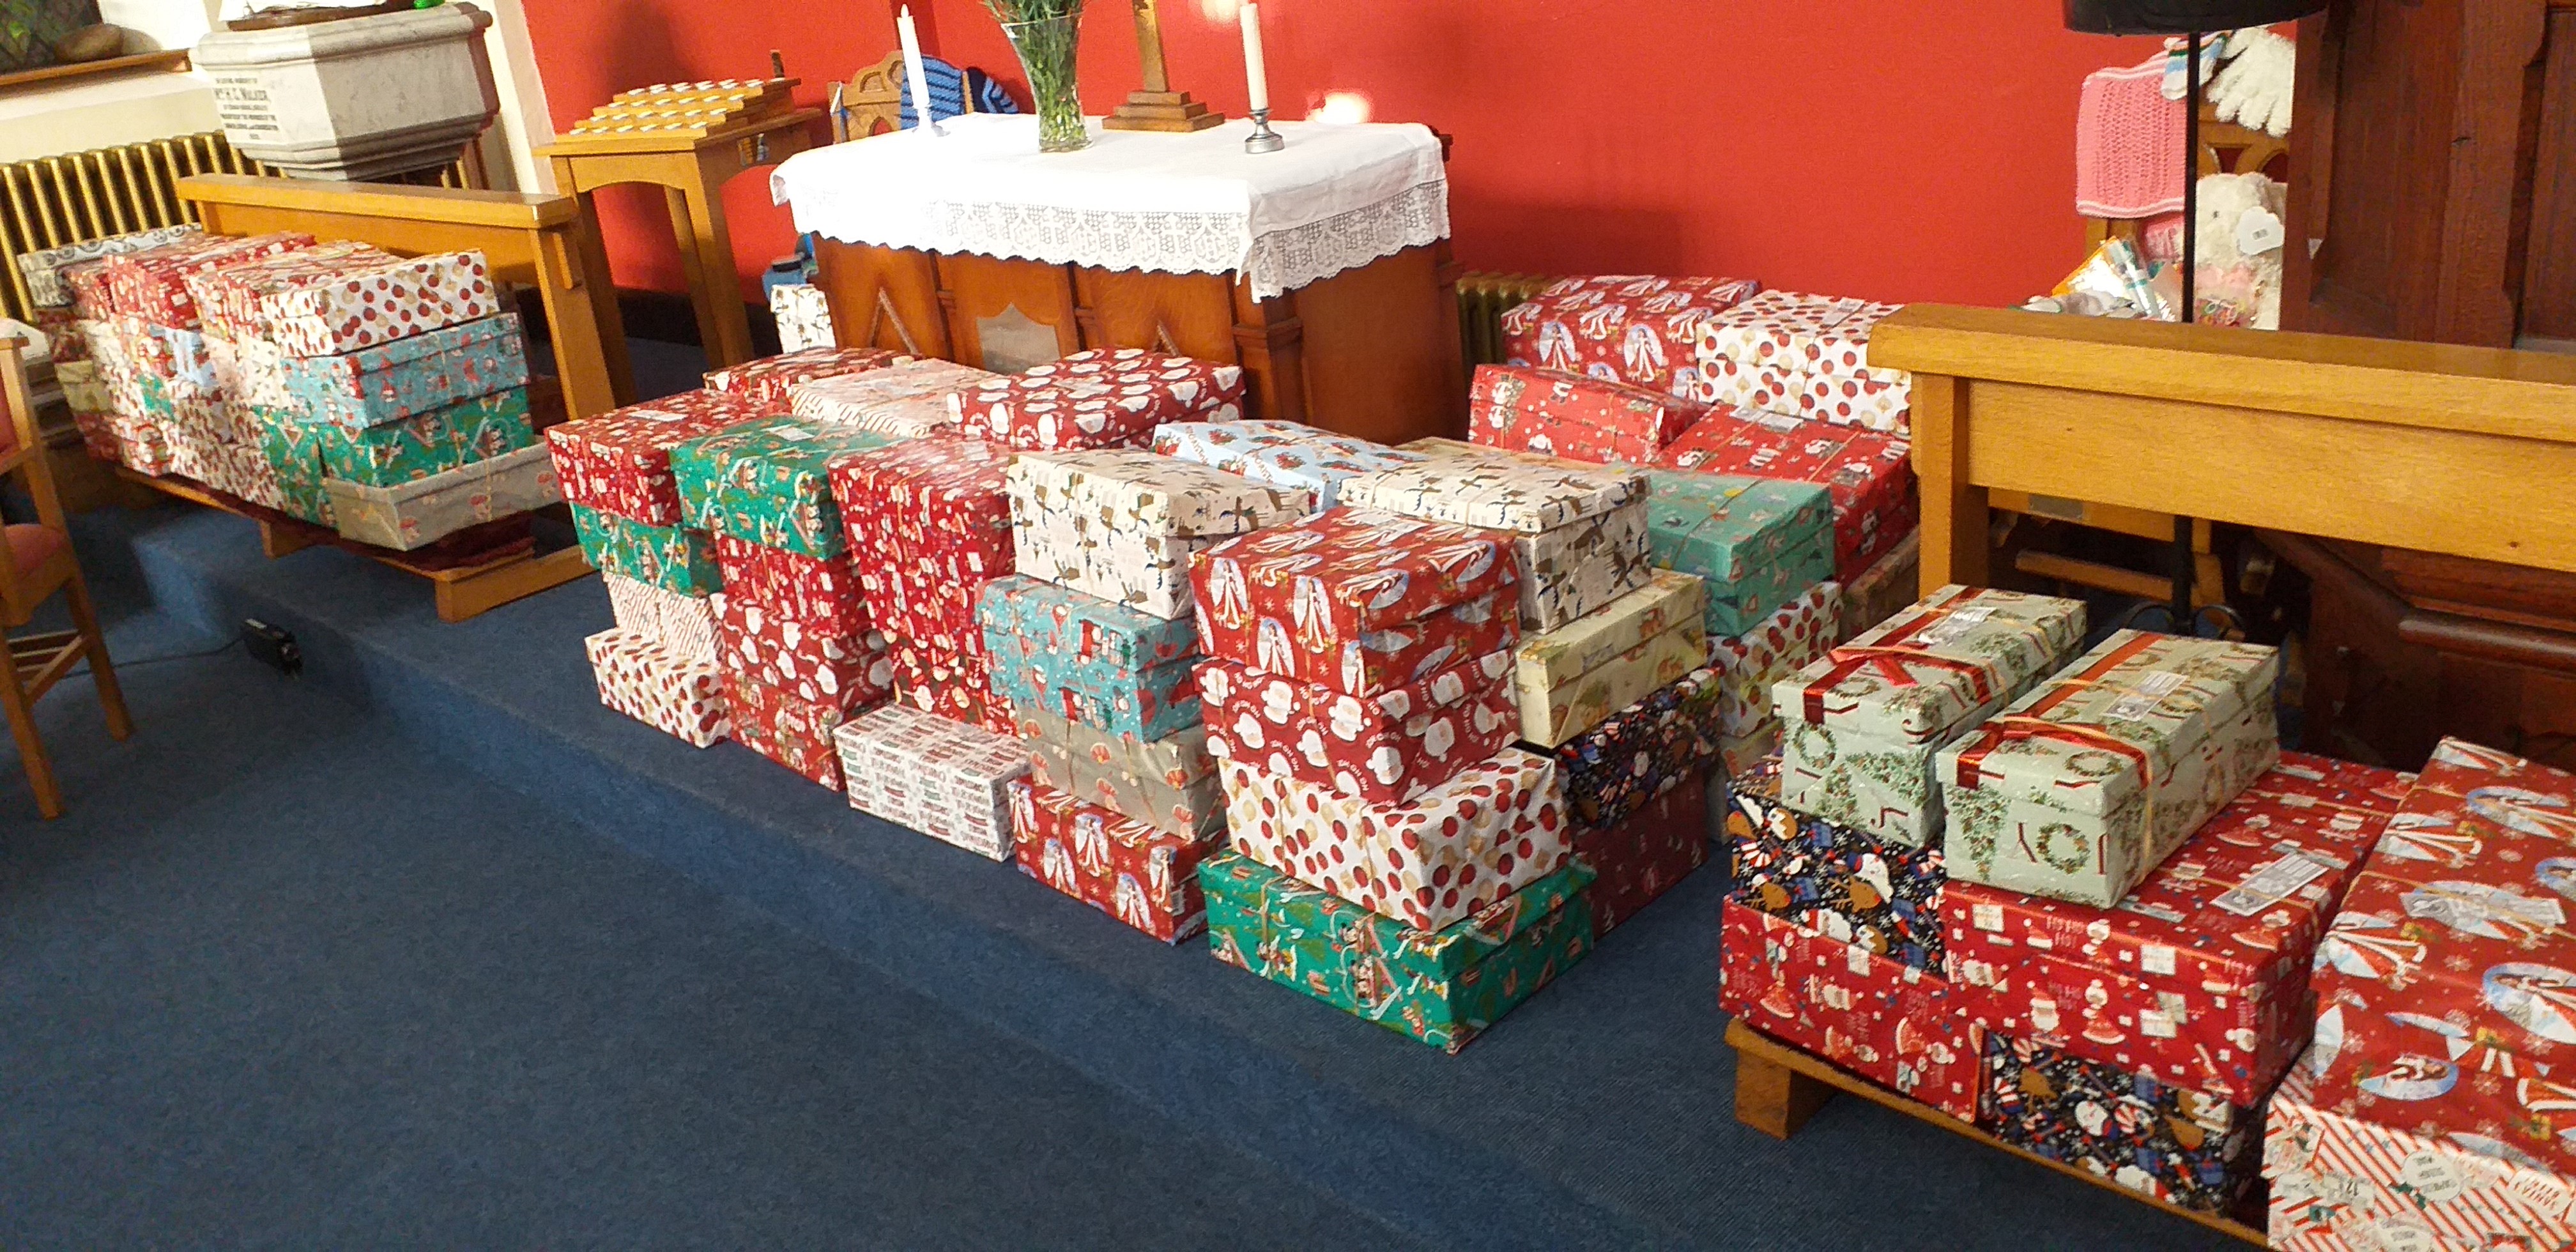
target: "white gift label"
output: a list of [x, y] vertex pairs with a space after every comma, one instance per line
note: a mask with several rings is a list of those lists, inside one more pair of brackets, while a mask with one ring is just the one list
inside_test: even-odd
[[2174, 975], [2177, 970], [2177, 951], [2172, 945], [2154, 944], [2142, 944], [2139, 950], [2140, 967], [2145, 973], [2168, 976]]
[[[1807, 427], [1807, 421], [1794, 415], [1780, 414], [1764, 411], [1752, 411], [1750, 415], [1755, 424], [1778, 433], [1797, 433]], [[1745, 415], [1745, 411], [1739, 409], [1738, 416]]]
[[2382, 1219], [2375, 1224], [2378, 1246], [2385, 1252], [2442, 1252], [2441, 1241], [2431, 1229], [2420, 1222], [2404, 1216], [2393, 1216]]
[[2511, 1172], [2507, 1186], [2510, 1192], [2532, 1205], [2545, 1217], [2562, 1221], [2576, 1198], [2567, 1184], [2552, 1176], [2533, 1170], [2516, 1170]]
[[2004, 912], [2000, 905], [1988, 903], [1977, 903], [1972, 908], [1972, 922], [1977, 929], [1992, 932], [2000, 932], [2004, 926]]
[[2169, 1039], [2176, 1037], [2178, 1032], [2174, 1021], [2161, 1011], [2149, 1009], [2139, 1012], [2138, 1026], [2142, 1034], [2150, 1038]]
[[2286, 230], [2283, 221], [2266, 209], [2257, 207], [2240, 216], [2235, 227], [2235, 239], [2239, 252], [2249, 258], [2280, 249], [2286, 241]]
[[2125, 695], [2113, 703], [2102, 715], [2104, 721], [2133, 722], [2145, 721], [2153, 715], [2160, 701], [2140, 695]]
[[2168, 671], [2151, 671], [2141, 676], [2133, 685], [2133, 690], [2145, 695], [2161, 699], [2179, 689], [2188, 681], [2184, 675]]
[[2468, 1180], [2463, 1172], [2441, 1153], [2425, 1149], [2410, 1155], [2402, 1163], [2399, 1171], [2400, 1177], [2426, 1205], [2446, 1204], [2457, 1198], [2467, 1190]]
[[2242, 916], [2253, 916], [2289, 897], [2328, 871], [2328, 867], [2301, 855], [2284, 855], [2267, 864], [2213, 902], [2217, 908]]

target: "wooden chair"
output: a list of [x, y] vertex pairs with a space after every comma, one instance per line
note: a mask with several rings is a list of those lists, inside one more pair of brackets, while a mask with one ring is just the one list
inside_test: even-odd
[[[900, 50], [896, 50], [874, 65], [861, 70], [841, 88], [841, 112], [832, 117], [833, 143], [849, 142], [899, 130], [905, 68]], [[966, 91], [965, 106], [969, 112], [975, 111], [974, 92]]]
[[0, 400], [5, 400], [9, 420], [0, 445], [0, 477], [18, 476], [33, 499], [39, 522], [0, 527], [5, 559], [0, 559], [0, 633], [21, 629], [32, 621], [41, 605], [58, 591], [65, 592], [74, 629], [6, 638], [9, 664], [0, 675], [0, 697], [40, 811], [49, 820], [62, 814], [61, 795], [34, 719], [34, 703], [86, 658], [112, 735], [121, 742], [132, 734], [132, 724], [78, 564], [40, 434], [16, 338], [0, 338]]

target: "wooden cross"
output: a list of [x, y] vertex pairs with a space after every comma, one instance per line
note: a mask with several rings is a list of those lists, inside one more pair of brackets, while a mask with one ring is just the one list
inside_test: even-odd
[[1165, 132], [1192, 132], [1218, 126], [1226, 119], [1186, 93], [1170, 90], [1156, 0], [1131, 0], [1139, 47], [1143, 85], [1101, 123], [1105, 129]]

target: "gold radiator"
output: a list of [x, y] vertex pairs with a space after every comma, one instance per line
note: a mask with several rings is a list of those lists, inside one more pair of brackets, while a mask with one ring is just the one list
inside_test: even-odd
[[1464, 275], [1457, 284], [1462, 337], [1467, 366], [1504, 363], [1505, 357], [1501, 319], [1508, 310], [1529, 300], [1557, 280], [1545, 277], [1471, 272]]

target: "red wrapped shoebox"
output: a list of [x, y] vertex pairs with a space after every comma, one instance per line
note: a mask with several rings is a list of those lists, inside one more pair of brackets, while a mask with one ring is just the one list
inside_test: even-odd
[[1657, 454], [1708, 412], [1704, 405], [1633, 385], [1568, 373], [1522, 367], [1479, 365], [1475, 372], [1470, 414], [1470, 441], [1499, 448], [1599, 463], [1651, 464]]
[[893, 689], [899, 701], [922, 711], [1003, 734], [1017, 734], [1017, 723], [1010, 705], [992, 688], [989, 661], [981, 652], [929, 646], [908, 638], [893, 637], [888, 658], [891, 664]]
[[594, 417], [558, 424], [545, 431], [566, 502], [656, 526], [679, 526], [683, 521], [683, 509], [670, 465], [670, 449], [679, 444], [761, 416], [756, 406], [737, 396], [699, 390], [640, 404]]
[[864, 634], [871, 625], [860, 590], [860, 581], [852, 561], [818, 559], [720, 535], [711, 536], [714, 558], [727, 596], [759, 604], [775, 615], [820, 632], [848, 637]]
[[1060, 892], [1089, 904], [1128, 926], [1169, 944], [1203, 933], [1207, 918], [1197, 870], [1201, 861], [1224, 846], [1223, 834], [1188, 838], [1141, 823], [1020, 778], [1009, 783], [1016, 858], [1023, 871]]
[[2060, 902], [1953, 879], [1939, 900], [1948, 971], [1965, 1012], [1981, 1026], [2253, 1108], [2308, 1043], [2309, 967], [2335, 906], [2407, 788], [2403, 774], [2296, 753], [2283, 753], [2282, 763], [2209, 821], [2113, 910]]
[[110, 305], [116, 313], [138, 317], [157, 326], [192, 329], [200, 324], [195, 302], [186, 282], [188, 275], [312, 247], [314, 237], [299, 233], [278, 233], [238, 238], [199, 237], [189, 241], [107, 258], [100, 279]]
[[1758, 1030], [1966, 1122], [1975, 1120], [1980, 1082], [1980, 1031], [1958, 1011], [1956, 987], [1940, 978], [1819, 935], [1731, 900], [1723, 903], [1721, 1007]]
[[1655, 463], [1658, 467], [1755, 478], [1818, 483], [1828, 487], [1834, 513], [1837, 578], [1849, 582], [1914, 531], [1920, 512], [1909, 442], [1901, 437], [1778, 415], [1735, 410], [1711, 413], [1661, 452]]
[[1695, 777], [1667, 790], [1619, 823], [1575, 836], [1571, 856], [1595, 871], [1597, 877], [1588, 890], [1596, 936], [1606, 934], [1704, 865], [1708, 859], [1710, 838], [1707, 826], [1707, 785]]
[[782, 354], [708, 372], [704, 377], [705, 390], [737, 395], [756, 406], [765, 416], [790, 412], [789, 389], [799, 383], [882, 368], [904, 358], [900, 354], [883, 349], [822, 347]]
[[866, 558], [858, 561], [862, 592], [873, 623], [900, 639], [958, 649], [982, 647], [975, 607], [984, 583], [1014, 572], [1014, 547], [1005, 472], [1014, 453], [992, 443], [961, 437], [935, 437], [911, 441], [841, 460], [831, 470], [832, 491], [842, 513], [850, 549]]
[[812, 628], [794, 618], [783, 616], [747, 597], [725, 595], [716, 617], [719, 665], [726, 671], [775, 687], [806, 702], [830, 706], [848, 714], [883, 701], [890, 697], [893, 674], [885, 637], [870, 631], [853, 635]]
[[837, 791], [843, 787], [834, 732], [847, 715], [836, 705], [813, 702], [726, 668], [722, 673], [729, 713], [731, 737], [746, 747], [812, 781]]
[[1696, 384], [1695, 353], [1702, 323], [1761, 290], [1753, 280], [1702, 277], [1601, 276], [1565, 279], [1506, 313], [1501, 322], [1509, 364], [1589, 375], [1633, 384], [1661, 393], [1687, 397]]
[[184, 280], [205, 333], [229, 339], [262, 339], [266, 333], [259, 309], [260, 300], [279, 279], [331, 276], [396, 261], [395, 257], [370, 244], [336, 241], [188, 274]]
[[1513, 740], [1520, 726], [1511, 652], [1496, 652], [1446, 668], [1425, 680], [1362, 697], [1251, 669], [1225, 659], [1210, 659], [1198, 665], [1198, 686], [1211, 754], [1374, 805], [1404, 804], [1495, 755]]
[[1094, 349], [974, 386], [957, 394], [962, 431], [1022, 449], [1059, 451], [1144, 445], [1155, 426], [1178, 421], [1233, 421], [1241, 417], [1242, 373], [1240, 368], [1128, 349]]

